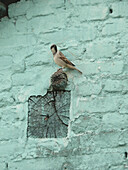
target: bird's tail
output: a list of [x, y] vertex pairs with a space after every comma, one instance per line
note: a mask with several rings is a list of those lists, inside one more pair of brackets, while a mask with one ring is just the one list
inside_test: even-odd
[[83, 73], [78, 69], [75, 67], [73, 68], [76, 70], [81, 74]]
[[68, 65], [68, 69], [69, 68], [76, 70], [81, 74], [83, 73], [78, 69], [75, 67], [71, 65]]

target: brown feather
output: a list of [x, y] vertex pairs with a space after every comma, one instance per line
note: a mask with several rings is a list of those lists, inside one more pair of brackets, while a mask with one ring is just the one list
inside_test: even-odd
[[64, 56], [62, 52], [59, 51], [60, 56], [60, 60], [61, 58], [65, 63], [70, 65], [75, 66], [72, 62], [71, 62]]

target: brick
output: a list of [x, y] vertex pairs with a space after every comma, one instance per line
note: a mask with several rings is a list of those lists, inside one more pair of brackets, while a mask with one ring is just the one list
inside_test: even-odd
[[4, 91], [6, 92], [1, 92], [0, 95], [0, 107], [7, 106], [7, 105], [11, 105], [14, 101], [13, 97], [12, 97], [11, 93]]
[[[51, 158], [47, 158], [40, 160], [42, 159], [37, 159], [36, 161], [33, 159], [26, 160], [10, 163], [10, 167], [11, 169], [15, 169], [18, 168], [19, 170], [31, 168], [31, 170], [33, 170], [36, 168], [37, 170], [41, 170], [42, 166], [43, 168], [43, 170], [61, 169], [66, 169], [63, 167], [69, 168], [72, 170], [75, 168], [77, 170], [81, 170], [86, 168], [86, 169], [88, 168], [89, 170], [99, 168], [102, 166], [102, 167], [112, 164], [110, 165], [115, 165], [123, 162], [123, 158], [122, 158], [120, 153], [113, 153], [107, 152], [109, 153], [100, 153], [92, 155], [75, 156], [71, 156], [68, 160], [68, 161], [64, 159], [66, 157], [59, 157], [55, 159]], [[89, 163], [92, 162], [93, 162], [93, 164]], [[53, 161], [54, 159], [54, 163]], [[52, 165], [52, 169], [51, 167]]]
[[0, 81], [1, 83], [0, 88], [0, 92], [4, 91], [5, 90], [9, 90], [11, 87], [12, 83], [10, 77], [9, 77], [5, 75], [0, 75]]
[[[13, 58], [11, 59], [15, 62], [20, 62], [25, 58], [33, 54], [35, 49], [30, 46], [21, 46], [23, 47], [16, 45], [18, 46], [11, 46], [13, 47], [8, 46], [0, 47], [0, 57], [6, 56], [11, 57]], [[37, 48], [36, 49], [37, 51]]]
[[127, 98], [128, 96], [127, 95], [123, 97], [119, 107], [119, 112], [122, 114], [126, 114], [124, 113], [128, 114], [128, 99]]
[[124, 32], [125, 32], [126, 24], [125, 20], [121, 18], [113, 20], [111, 20], [106, 22], [105, 26], [104, 26], [102, 31], [102, 35], [113, 35], [118, 34]]
[[104, 1], [102, 0], [89, 0], [83, 1], [85, 0], [71, 0], [70, 2], [74, 4], [81, 5], [86, 5], [91, 4], [102, 3]]
[[116, 112], [114, 113], [110, 113], [103, 115], [102, 123], [103, 125], [102, 126], [102, 130], [109, 129], [113, 130], [114, 129], [122, 129], [120, 128], [127, 129], [128, 127], [127, 123], [128, 119], [128, 115], [122, 115]]
[[21, 2], [13, 3], [10, 5], [9, 4], [9, 9], [8, 10], [9, 16], [10, 18], [18, 16], [25, 15], [27, 11], [31, 6], [32, 2], [31, 4], [31, 1], [21, 1], [23, 2], [19, 1]]
[[121, 143], [121, 144], [126, 145], [124, 144], [128, 144], [128, 137], [127, 133], [128, 135], [128, 130], [126, 129], [124, 129], [121, 133], [120, 137]]
[[126, 92], [128, 91], [128, 85], [127, 87], [128, 83], [128, 79], [126, 79], [122, 81], [121, 82], [123, 89], [123, 91]]
[[[93, 24], [87, 25], [86, 23], [83, 28], [75, 29], [73, 30], [75, 34], [74, 35], [77, 40], [78, 38], [79, 37], [81, 41], [86, 41], [95, 39], [95, 38], [97, 35], [97, 30], [94, 26]], [[80, 34], [77, 34], [77, 30], [79, 33]], [[73, 31], [72, 34], [70, 35], [73, 35]]]
[[128, 7], [128, 3], [126, 2], [122, 2], [124, 1], [120, 2], [117, 2], [112, 4], [111, 9], [112, 7], [113, 13], [112, 12], [111, 16], [116, 17], [123, 17], [128, 16], [128, 12], [127, 11]]
[[106, 6], [100, 5], [96, 5], [98, 6], [84, 6], [80, 8], [79, 7], [80, 13], [80, 21], [83, 21], [81, 22], [88, 20], [104, 20], [106, 17], [108, 13], [108, 7]]
[[78, 114], [80, 112], [82, 113], [86, 111], [87, 112], [93, 113], [97, 113], [112, 112], [117, 110], [118, 109], [119, 101], [122, 99], [115, 97], [94, 97], [93, 99], [93, 95], [92, 97], [88, 98], [79, 99], [79, 101], [77, 107], [78, 109], [77, 110]]
[[1, 29], [0, 33], [0, 37], [3, 38], [7, 38], [8, 36], [8, 38], [13, 35], [17, 33], [15, 26], [13, 22], [15, 21], [12, 19], [8, 20], [6, 19], [1, 22], [0, 23], [0, 31]]
[[[55, 17], [53, 16], [46, 16], [46, 17], [48, 21], [47, 22], [43, 19], [42, 19], [39, 17], [34, 18], [28, 22], [28, 31], [32, 33], [38, 34], [48, 32], [50, 32], [51, 29], [53, 29], [53, 24], [50, 24], [53, 19], [54, 21]], [[45, 28], [44, 26], [45, 24]]]
[[39, 3], [32, 4], [31, 8], [28, 9], [26, 15], [27, 19], [30, 19], [34, 17], [42, 16], [53, 15], [54, 13], [53, 9], [49, 6], [51, 5], [48, 5], [45, 1], [42, 5]]
[[[28, 32], [34, 34], [32, 33], [38, 34], [42, 34], [46, 33], [47, 36], [47, 33], [54, 32], [58, 31], [56, 30], [60, 30], [64, 28], [65, 28], [64, 22], [66, 18], [67, 17], [63, 14], [65, 13], [60, 13], [59, 16], [55, 15], [47, 15], [46, 14], [45, 19], [42, 17], [35, 17], [28, 21], [28, 26], [27, 24]], [[56, 26], [55, 23], [53, 21], [56, 21]], [[63, 34], [65, 33], [64, 31]], [[49, 40], [51, 40], [50, 38]]]
[[94, 42], [96, 43], [92, 42], [86, 45], [86, 49], [87, 49], [86, 53], [88, 57], [88, 58], [92, 58], [96, 59], [101, 58], [112, 58], [112, 57], [117, 50], [116, 47], [115, 43], [110, 42], [106, 41], [102, 41], [104, 40], [100, 41], [98, 41]]
[[6, 157], [8, 161], [8, 159], [9, 157], [14, 154], [15, 155], [16, 153], [16, 156], [18, 152], [21, 153], [23, 147], [19, 145], [22, 145], [21, 144], [20, 141], [18, 145], [18, 143], [16, 140], [15, 142], [9, 141], [1, 141], [0, 144], [0, 152], [1, 150], [0, 156], [2, 157]]
[[118, 164], [117, 166], [113, 166], [109, 169], [111, 170], [115, 170], [119, 169], [120, 170], [124, 170], [126, 165], [121, 165], [119, 166]]
[[123, 61], [117, 61], [113, 62], [109, 63], [110, 62], [106, 63], [108, 62], [104, 63], [106, 62], [101, 63], [101, 66], [100, 64], [99, 68], [101, 71], [102, 72], [108, 72], [112, 74], [121, 74], [123, 70]]
[[[121, 36], [120, 41], [121, 45], [125, 46], [127, 41], [128, 41], [128, 33], [125, 33], [125, 34]], [[123, 49], [122, 48], [122, 50], [123, 50]], [[125, 48], [125, 50], [126, 50], [126, 49]]]
[[128, 82], [127, 78], [126, 80], [107, 80], [105, 83], [105, 85], [104, 90], [110, 92], [123, 92], [124, 93], [128, 91], [128, 85], [127, 87]]
[[[61, 42], [65, 43], [67, 40], [71, 40], [71, 43], [69, 44], [72, 44], [72, 40], [76, 40], [79, 39], [79, 41], [83, 41], [81, 42], [92, 40], [96, 38], [98, 30], [97, 32], [97, 28], [95, 28], [94, 24], [89, 23], [91, 24], [87, 25], [89, 24], [84, 24], [84, 26], [82, 27], [74, 28], [76, 27], [66, 29], [65, 31], [61, 30], [60, 29], [57, 33], [57, 37], [56, 35], [56, 31], [50, 32], [47, 34], [41, 34], [41, 38], [44, 40], [46, 39], [49, 43], [54, 42], [55, 42], [55, 36], [56, 38], [56, 42], [61, 43]], [[62, 41], [63, 37], [65, 37], [64, 40], [65, 41]], [[38, 32], [38, 27], [37, 30]], [[78, 33], [79, 31], [79, 35]], [[40, 29], [39, 30], [40, 32]], [[45, 44], [45, 41], [44, 42]]]
[[0, 109], [0, 113], [1, 123], [6, 125], [3, 125], [5, 129], [6, 126], [11, 126], [12, 128], [12, 124], [13, 124], [17, 121], [22, 121], [24, 120], [26, 115], [25, 114], [26, 110], [24, 105], [22, 104], [18, 104], [15, 106], [11, 106], [13, 105], [5, 107]]
[[[0, 140], [1, 140], [5, 141], [3, 140], [7, 141], [5, 140], [15, 139], [19, 138], [21, 134], [20, 128], [17, 126], [12, 125], [14, 126], [10, 125], [9, 127], [7, 124], [3, 124], [3, 126], [1, 122], [0, 128], [2, 129], [0, 132]], [[9, 112], [8, 113], [9, 115]]]
[[[7, 77], [9, 77], [10, 74], [12, 74], [11, 71], [15, 72], [19, 71], [18, 72], [20, 71], [23, 72], [25, 68], [24, 62], [24, 58], [33, 54], [34, 50], [34, 48], [32, 48], [29, 46], [25, 47], [4, 47], [0, 49], [0, 59], [2, 60], [1, 65], [2, 68], [0, 69], [4, 71], [6, 70], [3, 68], [6, 68], [4, 64], [5, 61], [6, 66], [8, 63], [8, 68], [12, 68], [10, 70], [12, 70], [8, 73], [7, 74], [7, 75], [5, 74], [7, 73], [3, 73]], [[4, 58], [6, 59], [4, 62]], [[9, 71], [9, 69], [7, 70]]]
[[89, 75], [94, 74], [98, 74], [99, 72], [98, 67], [100, 66], [96, 63], [91, 62], [87, 62], [83, 64], [80, 64], [79, 68], [80, 67], [82, 72], [84, 73], [82, 74]]
[[21, 86], [16, 85], [15, 87], [14, 85], [11, 91], [13, 95], [13, 97], [16, 101], [20, 103], [25, 102], [28, 100], [28, 96], [31, 96], [34, 92], [32, 91], [34, 91], [32, 87], [30, 86], [25, 86], [27, 87]]
[[47, 54], [47, 52], [42, 50], [42, 51], [34, 53], [32, 56], [26, 58], [25, 61], [26, 66], [29, 66], [27, 67], [32, 66], [37, 66], [44, 65], [47, 64], [45, 65], [49, 64], [50, 65], [49, 59], [50, 57], [42, 57], [42, 52], [43, 54], [43, 56], [46, 56]]
[[15, 46], [19, 47], [17, 46], [23, 46], [24, 47], [33, 45], [36, 43], [36, 39], [33, 35], [29, 34], [23, 35], [18, 34], [20, 35], [14, 35], [8, 38], [5, 38], [1, 39], [0, 44], [1, 47], [17, 47]]
[[101, 72], [101, 73], [116, 74], [121, 74], [123, 70], [123, 63], [122, 61], [108, 62], [102, 61], [98, 61], [96, 62], [87, 62], [83, 64], [80, 64], [81, 72], [82, 70], [83, 74], [88, 75], [93, 74], [97, 74]]
[[4, 46], [5, 47], [0, 47], [0, 56], [13, 56], [19, 52], [16, 51], [20, 51], [21, 48], [16, 47], [12, 47]]
[[[102, 3], [104, 3], [104, 0], [85, 0], [87, 1], [83, 0], [71, 0], [69, 1], [75, 5], [91, 5], [89, 4], [94, 5], [96, 5]], [[115, 0], [107, 0], [107, 2], [113, 2], [117, 0]]]
[[[114, 165], [120, 163], [118, 162], [122, 163], [123, 162], [123, 158], [121, 157], [120, 153], [110, 153], [112, 152], [105, 153], [103, 152], [102, 154], [102, 152], [98, 154], [94, 154], [91, 158], [90, 156], [90, 160], [88, 159], [87, 163], [89, 168], [91, 166], [92, 169], [99, 166], [99, 165], [101, 166], [105, 165], [103, 166], [107, 165], [111, 165], [109, 164]], [[98, 162], [95, 164], [91, 164], [91, 162]]]
[[[15, 51], [15, 52], [12, 53], [13, 57], [13, 61], [16, 63], [18, 63], [19, 61], [19, 63], [25, 59], [26, 58], [30, 56], [34, 53], [34, 46], [33, 48], [30, 46], [23, 46], [25, 47], [20, 48], [22, 47], [14, 47]], [[36, 49], [37, 51], [37, 48]]]
[[114, 92], [119, 92], [123, 90], [123, 86], [121, 82], [122, 81], [116, 80], [107, 80], [105, 83], [105, 88], [104, 89], [105, 91]]
[[108, 130], [110, 129], [106, 130], [108, 129], [104, 130], [106, 131], [102, 131], [98, 134], [94, 135], [93, 139], [94, 143], [94, 144], [96, 147], [100, 146], [100, 148], [111, 148], [109, 147], [113, 148], [119, 146], [121, 141], [123, 140], [120, 140], [120, 137], [121, 133], [120, 131]]
[[64, 157], [59, 157], [55, 159], [51, 158], [39, 159], [35, 160], [37, 159], [31, 159], [29, 160], [25, 159], [21, 161], [15, 162], [10, 163], [10, 169], [17, 169], [19, 170], [28, 169], [30, 168], [32, 170], [36, 170], [34, 169], [41, 170], [42, 170], [43, 167], [43, 170], [50, 170], [57, 169], [61, 169], [62, 166], [64, 161]]
[[[27, 86], [27, 85], [25, 86], [21, 85], [17, 86], [19, 85], [13, 86], [13, 87], [11, 91], [13, 95], [13, 97], [16, 101], [20, 103], [24, 103], [28, 101], [29, 96], [34, 95], [41, 95], [39, 94], [45, 95], [47, 90], [47, 86], [49, 85], [47, 81], [44, 85], [46, 86], [44, 91], [43, 87], [42, 89], [41, 83], [42, 85], [43, 83], [44, 82], [40, 83], [42, 82], [40, 80], [37, 84], [37, 82], [34, 84], [33, 82], [32, 84]], [[36, 91], [35, 89], [36, 87]], [[33, 84], [35, 85], [32, 85]]]
[[[112, 165], [116, 165], [120, 162], [121, 163], [123, 162], [123, 158], [121, 157], [120, 153], [115, 153], [107, 152], [109, 153], [102, 152], [100, 153], [95, 154], [91, 155], [87, 155], [79, 156], [76, 155], [69, 158], [71, 159], [68, 159], [68, 160], [74, 169], [74, 166], [76, 170], [80, 170], [87, 169], [91, 170], [94, 169], [98, 170], [102, 167], [106, 169], [110, 164]], [[119, 161], [118, 163], [118, 159], [120, 159]]]
[[0, 56], [0, 70], [3, 70], [8, 69], [12, 67], [12, 57], [10, 56]]
[[101, 121], [99, 118], [95, 117], [91, 116], [93, 117], [86, 115], [88, 114], [83, 114], [85, 115], [80, 116], [73, 121], [71, 123], [71, 128], [72, 130], [75, 134], [84, 133], [87, 131], [92, 131], [96, 129], [98, 129], [99, 125], [100, 127]]
[[[57, 8], [57, 10], [62, 7], [65, 7], [65, 1], [57, 0], [56, 1], [56, 3], [53, 2], [55, 1], [50, 1], [48, 5], [52, 7], [51, 8], [56, 10]], [[47, 1], [46, 0], [46, 2], [47, 2]]]
[[0, 162], [0, 168], [1, 170], [6, 168], [6, 163]]
[[70, 162], [71, 160], [71, 162], [74, 166], [76, 170], [80, 170], [85, 169], [86, 166], [86, 169], [92, 170], [93, 169], [97, 169], [97, 170], [101, 168], [102, 167], [107, 167], [111, 164], [112, 165], [118, 165], [119, 161], [121, 165], [122, 161], [123, 163], [123, 158], [122, 158], [120, 153], [106, 152], [106, 153], [104, 152], [100, 152], [102, 153], [98, 153], [91, 155], [84, 155], [83, 158], [83, 160], [81, 156], [77, 156], [71, 157]]
[[[95, 153], [99, 153], [100, 154], [103, 150], [103, 152], [112, 153], [121, 153], [125, 152], [125, 147], [123, 148], [122, 146], [126, 144], [121, 137], [122, 132], [119, 130], [109, 130], [111, 129], [102, 130], [102, 124], [98, 129], [91, 131], [86, 131], [85, 133], [81, 133], [81, 135], [77, 136], [78, 140], [76, 141], [78, 144], [76, 145], [79, 145], [81, 149], [81, 152], [84, 153], [84, 149], [90, 151], [90, 155], [92, 152], [93, 156]], [[77, 141], [80, 141], [79, 142], [79, 143], [78, 142]], [[118, 146], [118, 150], [117, 148]]]
[[[25, 102], [27, 101], [29, 96], [34, 95], [41, 95], [39, 94], [45, 95], [47, 90], [47, 87], [49, 87], [49, 78], [51, 74], [52, 74], [54, 70], [50, 67], [51, 68], [42, 67], [42, 65], [39, 69], [39, 65], [37, 69], [36, 66], [34, 69], [30, 68], [31, 69], [24, 73], [19, 73], [15, 74], [12, 76], [13, 86], [12, 90], [13, 96], [16, 100], [17, 101], [21, 102]], [[44, 73], [45, 71], [45, 75]], [[31, 74], [32, 73], [34, 74]]]
[[12, 68], [13, 72], [23, 72], [25, 69], [25, 65], [24, 61], [23, 61], [16, 63], [15, 61], [13, 64], [13, 70]]
[[[20, 32], [21, 33], [27, 33], [28, 31], [28, 22], [25, 16], [20, 16], [16, 21], [16, 26], [15, 26], [18, 33]], [[23, 25], [24, 25], [24, 26], [23, 27]]]
[[[32, 68], [28, 69], [27, 70], [27, 71], [23, 73], [16, 73], [12, 75], [12, 80], [13, 86], [22, 86], [24, 85], [29, 86], [34, 85], [36, 86], [39, 82], [39, 86], [42, 83], [46, 84], [49, 82], [44, 83], [44, 79], [46, 82], [46, 74], [48, 79], [49, 76], [50, 78], [50, 73], [52, 74], [53, 69], [50, 66], [49, 68], [45, 66], [42, 69], [42, 66], [37, 66], [39, 67], [34, 67], [31, 69]], [[45, 71], [45, 75], [44, 73]]]
[[18, 73], [13, 75], [12, 77], [12, 81], [14, 86], [17, 85], [21, 86], [22, 85], [30, 85], [28, 86], [35, 84], [34, 82], [36, 81], [34, 80], [38, 81], [36, 79], [38, 78], [36, 74], [33, 73], [32, 75], [31, 72], [27, 72], [25, 73]]
[[82, 96], [86, 96], [95, 94], [99, 94], [102, 88], [101, 84], [95, 84], [92, 82], [87, 82], [86, 84], [84, 83], [78, 84], [76, 88], [76, 90], [78, 94], [78, 95]]

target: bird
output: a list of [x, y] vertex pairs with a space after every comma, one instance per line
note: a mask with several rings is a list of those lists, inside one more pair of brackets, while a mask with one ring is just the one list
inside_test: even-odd
[[68, 68], [76, 70], [80, 73], [82, 74], [82, 72], [78, 69], [76, 68], [74, 64], [67, 59], [62, 52], [58, 50], [56, 45], [54, 43], [53, 46], [52, 44], [50, 48], [51, 50], [53, 55], [54, 61], [54, 62], [61, 67], [62, 67], [62, 69], [64, 68]]

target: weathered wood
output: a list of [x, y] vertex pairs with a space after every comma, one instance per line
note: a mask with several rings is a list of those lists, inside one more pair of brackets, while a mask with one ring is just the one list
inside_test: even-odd
[[67, 136], [68, 128], [69, 117], [70, 101], [70, 91], [48, 91], [46, 95], [42, 96], [31, 96], [28, 101], [28, 126], [27, 135], [28, 137], [43, 138], [60, 138], [65, 137]]

